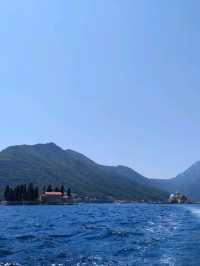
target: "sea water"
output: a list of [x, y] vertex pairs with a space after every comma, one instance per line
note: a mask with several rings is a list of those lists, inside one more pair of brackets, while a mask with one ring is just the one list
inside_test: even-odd
[[0, 265], [21, 265], [25, 266], [40, 265], [52, 265], [57, 266], [70, 265], [76, 265], [80, 266], [85, 265], [107, 266], [118, 265], [134, 265], [138, 266], [143, 265], [196, 266], [200, 265], [200, 206], [196, 205], [174, 205], [128, 204], [80, 204], [82, 205], [52, 206], [0, 206]]

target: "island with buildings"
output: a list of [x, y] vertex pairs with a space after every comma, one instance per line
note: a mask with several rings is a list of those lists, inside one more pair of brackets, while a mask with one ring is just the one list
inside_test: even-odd
[[[65, 190], [64, 185], [58, 186], [52, 186], [51, 184], [43, 187], [41, 191], [38, 186], [33, 185], [33, 183], [29, 183], [31, 184], [26, 184], [18, 185], [14, 187], [7, 185], [4, 192], [4, 198], [1, 202], [2, 204], [7, 205], [20, 204], [18, 205], [25, 204], [74, 204], [83, 202], [86, 203], [155, 203], [152, 201], [147, 201], [143, 200], [137, 201], [117, 200], [111, 196], [110, 197], [102, 198], [85, 196], [81, 196], [78, 194], [72, 192], [70, 187]], [[178, 192], [170, 195], [168, 201], [160, 202], [161, 203], [180, 204], [191, 203], [191, 201], [188, 197]]]
[[172, 204], [180, 204], [191, 203], [191, 200], [185, 195], [178, 192], [174, 193], [176, 194], [171, 194], [169, 198], [168, 202]]
[[71, 204], [76, 203], [81, 201], [81, 197], [78, 195], [74, 193], [72, 193], [70, 188], [68, 188], [66, 192], [64, 186], [62, 185], [59, 187], [52, 188], [54, 187], [52, 185], [48, 185], [47, 188], [45, 186], [40, 193], [38, 186], [35, 186], [32, 183], [28, 184], [18, 185], [14, 187], [9, 187], [11, 186], [7, 185], [4, 192], [4, 199], [2, 200], [2, 204], [56, 204]]

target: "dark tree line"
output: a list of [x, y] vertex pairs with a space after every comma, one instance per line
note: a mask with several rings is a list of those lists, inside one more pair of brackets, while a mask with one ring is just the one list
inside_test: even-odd
[[15, 186], [17, 187], [12, 188], [7, 185], [5, 189], [4, 196], [6, 201], [33, 201], [38, 199], [39, 197], [39, 190], [37, 186], [34, 187], [32, 183], [29, 184], [19, 185]]
[[[38, 186], [34, 186], [31, 182], [30, 184], [17, 185], [17, 186], [13, 188], [8, 185], [6, 187], [4, 193], [4, 197], [6, 201], [34, 201], [38, 199], [39, 197], [39, 190]], [[55, 191], [56, 192], [60, 192], [64, 195], [65, 194], [65, 190], [64, 185], [62, 185], [59, 187], [56, 186], [54, 189], [52, 185], [48, 185], [47, 188], [44, 186], [42, 191], [43, 193], [47, 192], [51, 192]], [[71, 197], [71, 190], [69, 187], [67, 190], [67, 196]]]

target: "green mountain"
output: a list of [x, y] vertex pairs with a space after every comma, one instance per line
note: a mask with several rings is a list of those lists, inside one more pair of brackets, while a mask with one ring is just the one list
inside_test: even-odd
[[173, 178], [165, 180], [161, 179], [151, 179], [151, 185], [160, 189], [163, 189], [171, 193], [180, 192], [186, 195], [192, 199], [192, 200], [196, 200], [200, 201], [200, 162], [196, 162], [190, 167], [187, 170]]
[[7, 184], [12, 185], [27, 183], [31, 182], [37, 185], [41, 188], [45, 185], [51, 184], [56, 185], [64, 184], [67, 187], [71, 187], [72, 191], [84, 196], [95, 197], [103, 199], [111, 197], [123, 200], [150, 200], [155, 201], [166, 200], [169, 194], [151, 186], [151, 181], [128, 167], [120, 166], [115, 167], [99, 165], [81, 154], [71, 150], [64, 150], [53, 143], [47, 143], [49, 144], [26, 145], [12, 146], [0, 152], [0, 191], [2, 192]]

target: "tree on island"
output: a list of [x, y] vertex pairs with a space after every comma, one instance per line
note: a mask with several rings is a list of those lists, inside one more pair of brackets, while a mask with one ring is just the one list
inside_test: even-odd
[[39, 195], [39, 190], [37, 186], [35, 188], [32, 183], [30, 183], [27, 189], [27, 185], [26, 184], [22, 185], [17, 185], [16, 187], [12, 188], [11, 188], [7, 185], [4, 192], [4, 197], [6, 201], [34, 201], [38, 199]]
[[62, 183], [60, 191], [62, 194], [63, 196], [65, 192], [65, 190], [64, 185]]
[[28, 187], [27, 193], [27, 197], [28, 201], [30, 201], [34, 199], [34, 190], [33, 185], [31, 182]]
[[37, 199], [39, 198], [39, 189], [37, 185], [34, 190], [34, 198]]
[[67, 196], [70, 197], [71, 197], [71, 188], [68, 188], [67, 192]]
[[[4, 193], [4, 197], [6, 201], [16, 202], [25, 201], [36, 201], [39, 197], [39, 190], [38, 186], [34, 186], [33, 183], [31, 183], [29, 184], [17, 185], [16, 187], [12, 188], [8, 185], [6, 187]], [[61, 192], [63, 196], [65, 194], [65, 190], [64, 185], [60, 185], [62, 186], [60, 188], [56, 186], [54, 189], [50, 183], [47, 188], [47, 190], [45, 186], [43, 188], [43, 193], [48, 192], [53, 192], [53, 191], [57, 192]], [[71, 188], [68, 188], [67, 191], [67, 196], [70, 197], [71, 197]]]
[[9, 199], [10, 188], [8, 184], [5, 189], [4, 196], [5, 200], [8, 201]]
[[52, 186], [53, 185], [49, 185], [47, 188], [47, 192], [52, 192], [53, 191]]
[[57, 187], [55, 187], [55, 192], [60, 192], [59, 188]]

